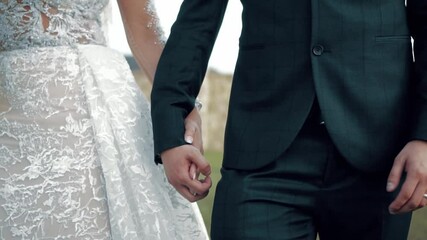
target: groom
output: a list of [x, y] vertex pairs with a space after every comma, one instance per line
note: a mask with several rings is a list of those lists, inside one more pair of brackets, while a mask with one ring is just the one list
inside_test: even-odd
[[[300, 0], [296, 1], [274, 0], [243, 0], [243, 27], [240, 39], [240, 49], [233, 81], [226, 131], [222, 178], [217, 187], [212, 223], [212, 238], [216, 240], [233, 239], [314, 239], [317, 234], [323, 239], [363, 239], [374, 240], [406, 239], [412, 210], [426, 206], [427, 177], [427, 1], [421, 0], [404, 0], [370, 1]], [[152, 113], [157, 161], [163, 163], [169, 180], [181, 194], [193, 202], [206, 196], [210, 186], [210, 178], [200, 182], [193, 174], [189, 174], [190, 164], [196, 164], [201, 173], [209, 177], [210, 167], [199, 151], [183, 139], [184, 119], [192, 109], [206, 71], [208, 60], [224, 15], [228, 0], [184, 0], [158, 66], [152, 94]], [[412, 56], [411, 35], [415, 43], [415, 63]]]

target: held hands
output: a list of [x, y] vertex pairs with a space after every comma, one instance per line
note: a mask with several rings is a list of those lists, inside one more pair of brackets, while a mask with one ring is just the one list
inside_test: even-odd
[[427, 142], [423, 141], [415, 140], [408, 143], [402, 150], [395, 159], [394, 163], [388, 178], [387, 187], [387, 191], [390, 192], [394, 191], [398, 185], [403, 171], [406, 171], [407, 175], [404, 183], [397, 197], [389, 206], [389, 213], [396, 214], [409, 212], [423, 207], [427, 205], [427, 199], [425, 195], [427, 192]]
[[[185, 137], [186, 142], [193, 145], [184, 145], [167, 150], [162, 153], [161, 156], [165, 172], [169, 182], [184, 197], [191, 202], [197, 201], [206, 197], [212, 184], [210, 176], [211, 170], [210, 166], [206, 159], [203, 156], [203, 147], [201, 129], [201, 120], [198, 112], [195, 108], [185, 120]], [[199, 175], [200, 173], [206, 177], [203, 179], [199, 179]]]

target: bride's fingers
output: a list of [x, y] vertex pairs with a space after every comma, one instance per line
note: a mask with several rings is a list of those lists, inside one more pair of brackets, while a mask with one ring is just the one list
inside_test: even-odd
[[184, 137], [185, 141], [189, 144], [191, 144], [195, 147], [203, 154], [204, 152], [203, 146], [202, 135], [201, 122], [200, 115], [197, 109], [194, 109], [187, 117], [185, 120], [185, 130]]
[[186, 128], [185, 132], [184, 137], [185, 142], [189, 144], [193, 144], [194, 138], [195, 129], [192, 125], [188, 124], [186, 124]]
[[199, 180], [200, 175], [200, 171], [197, 170], [197, 166], [196, 165], [192, 163], [190, 166], [189, 173], [190, 178], [193, 180]]
[[189, 144], [193, 144], [194, 139], [197, 137], [198, 130], [198, 126], [196, 122], [190, 119], [190, 117], [185, 120], [185, 127], [184, 140]]
[[196, 171], [196, 178], [194, 179], [199, 180], [200, 172], [198, 171]]
[[201, 153], [203, 155], [204, 153], [203, 142], [201, 129], [195, 124], [193, 124], [194, 128], [193, 139], [192, 145], [198, 149]]
[[197, 133], [194, 137], [194, 139], [192, 145], [198, 149], [201, 153], [203, 156], [204, 152], [203, 143], [201, 133]]
[[190, 178], [193, 180], [198, 179], [197, 167], [196, 165], [192, 163], [190, 166], [189, 173]]

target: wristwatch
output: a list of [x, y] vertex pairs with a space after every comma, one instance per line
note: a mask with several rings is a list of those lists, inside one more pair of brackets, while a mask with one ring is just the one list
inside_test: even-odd
[[196, 98], [195, 101], [195, 108], [199, 111], [202, 109], [203, 105], [199, 98]]

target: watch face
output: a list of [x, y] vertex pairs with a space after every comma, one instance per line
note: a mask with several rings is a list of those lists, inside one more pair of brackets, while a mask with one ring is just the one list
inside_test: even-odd
[[201, 110], [201, 109], [203, 105], [199, 99], [197, 97], [195, 101], [195, 108], [196, 106], [197, 110]]

